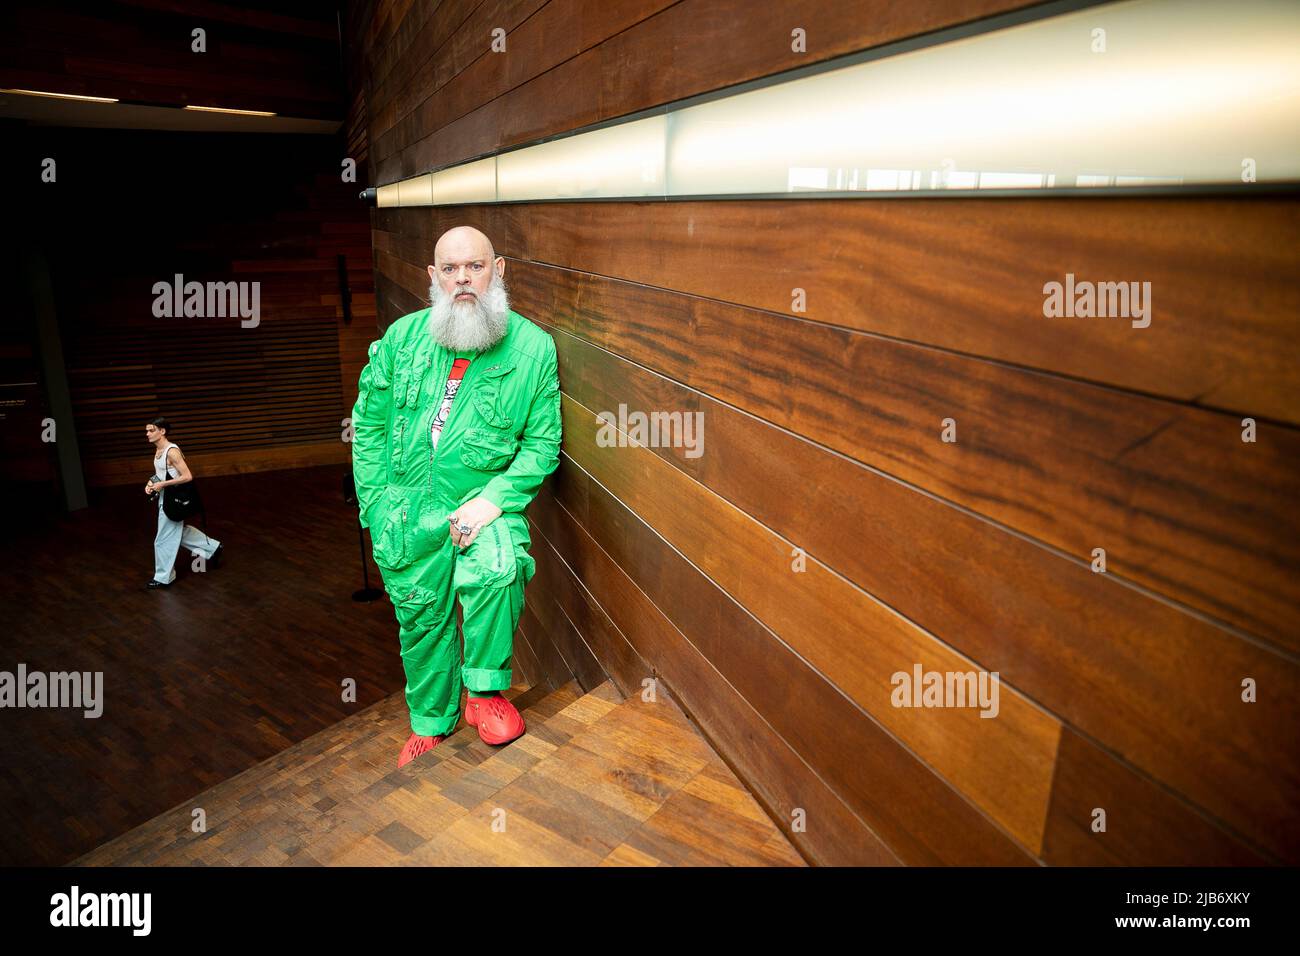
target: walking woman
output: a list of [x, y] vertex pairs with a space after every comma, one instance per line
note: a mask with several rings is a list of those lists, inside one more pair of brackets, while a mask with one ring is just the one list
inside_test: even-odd
[[145, 494], [156, 495], [158, 504], [158, 523], [155, 541], [155, 572], [147, 587], [152, 588], [167, 588], [176, 578], [174, 565], [180, 546], [202, 555], [208, 565], [213, 566], [219, 561], [222, 549], [221, 543], [193, 527], [169, 518], [163, 510], [163, 494], [161, 489], [190, 481], [193, 477], [179, 447], [167, 439], [168, 424], [165, 418], [159, 417], [146, 424], [146, 437], [155, 447], [154, 476], [146, 483]]

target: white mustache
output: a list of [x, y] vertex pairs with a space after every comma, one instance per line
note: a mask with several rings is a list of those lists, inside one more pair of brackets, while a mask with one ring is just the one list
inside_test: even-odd
[[[455, 350], [485, 350], [505, 335], [507, 323], [506, 314], [509, 309], [509, 296], [503, 279], [493, 274], [486, 292], [481, 294], [466, 285], [447, 292], [436, 282], [430, 286], [430, 331], [439, 343]], [[459, 301], [463, 294], [473, 300], [465, 305]]]

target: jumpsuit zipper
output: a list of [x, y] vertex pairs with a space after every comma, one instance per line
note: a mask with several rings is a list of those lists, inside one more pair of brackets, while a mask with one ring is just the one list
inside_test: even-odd
[[[402, 555], [404, 561], [406, 557], [408, 517], [408, 506], [404, 504], [402, 512], [402, 530], [403, 550]], [[409, 600], [415, 596], [416, 590], [413, 588], [410, 594], [408, 594], [406, 599]]]
[[[461, 392], [466, 392], [472, 376], [479, 370], [487, 353], [480, 353], [470, 361], [469, 367], [458, 389], [447, 418], [440, 433], [438, 444], [446, 446], [446, 439], [455, 416], [468, 400], [468, 396], [462, 396]], [[430, 446], [429, 469], [429, 479], [430, 495], [434, 490], [435, 463], [439, 455], [432, 441], [431, 426], [426, 432], [426, 439]], [[444, 371], [439, 375], [435, 375], [435, 381], [442, 381], [445, 396], [445, 383], [456, 357], [452, 352], [444, 350], [451, 360]]]
[[[428, 486], [430, 495], [434, 494], [434, 462], [436, 454], [432, 436], [432, 424], [438, 413], [445, 395], [447, 378], [450, 373], [451, 363], [443, 370], [441, 358], [439, 359], [437, 371], [434, 376], [434, 390], [441, 384], [442, 393], [431, 401], [433, 412], [429, 422], [430, 427], [425, 429], [424, 438], [429, 447], [429, 467]], [[448, 422], [444, 422], [443, 433]], [[432, 366], [432, 356], [429, 360]]]
[[395, 455], [394, 469], [395, 473], [400, 475], [405, 474], [406, 468], [405, 457], [406, 438], [405, 434], [407, 421], [403, 416], [398, 418], [396, 457]]

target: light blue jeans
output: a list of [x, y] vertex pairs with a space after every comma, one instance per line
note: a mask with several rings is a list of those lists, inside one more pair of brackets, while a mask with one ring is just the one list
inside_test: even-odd
[[182, 545], [192, 552], [197, 552], [206, 560], [210, 559], [220, 543], [217, 539], [211, 538], [198, 529], [167, 517], [162, 508], [162, 496], [158, 495], [158, 524], [155, 542], [155, 569], [154, 580], [167, 585], [176, 579], [174, 567], [179, 549]]

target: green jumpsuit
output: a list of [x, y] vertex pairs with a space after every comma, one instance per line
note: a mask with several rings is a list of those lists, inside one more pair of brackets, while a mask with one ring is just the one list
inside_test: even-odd
[[[361, 372], [354, 412], [353, 470], [362, 525], [370, 528], [374, 554], [397, 617], [411, 727], [419, 735], [448, 734], [458, 721], [462, 685], [473, 693], [510, 687], [514, 632], [522, 611], [524, 587], [535, 571], [525, 509], [559, 461], [561, 419], [556, 350], [551, 337], [517, 312], [509, 311], [506, 337], [485, 352], [451, 352], [432, 340], [426, 309], [398, 318], [369, 349], [369, 362]], [[481, 529], [470, 547], [460, 550], [451, 540], [448, 518], [460, 505], [481, 495], [504, 512]], [[431, 439], [431, 420], [439, 407], [454, 358], [471, 359], [435, 448]], [[464, 655], [462, 664], [456, 633], [456, 597], [463, 612]]]

